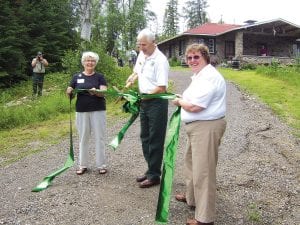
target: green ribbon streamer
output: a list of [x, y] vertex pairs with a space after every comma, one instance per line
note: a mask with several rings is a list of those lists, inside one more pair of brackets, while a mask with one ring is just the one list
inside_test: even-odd
[[113, 147], [114, 151], [119, 146], [125, 134], [128, 129], [133, 123], [138, 116], [139, 114], [140, 101], [144, 99], [151, 99], [155, 98], [168, 99], [173, 99], [177, 96], [176, 95], [171, 93], [149, 94], [138, 94], [138, 93], [131, 90], [130, 90], [126, 93], [118, 93], [118, 94], [128, 101], [123, 105], [123, 111], [131, 113], [132, 115], [128, 122], [122, 127], [120, 131], [114, 139], [110, 142], [109, 146]]
[[128, 100], [124, 103], [123, 107], [123, 111], [127, 113], [131, 113], [132, 114], [130, 119], [128, 121], [121, 129], [115, 138], [110, 142], [109, 146], [113, 147], [114, 150], [119, 146], [125, 134], [128, 129], [133, 123], [135, 121], [139, 114], [139, 105], [140, 99], [139, 95], [135, 92], [131, 91], [133, 92], [131, 92], [127, 94], [121, 94], [124, 99]]
[[[165, 154], [163, 164], [162, 177], [159, 195], [157, 206], [156, 217], [155, 221], [158, 223], [167, 223], [168, 219], [170, 201], [172, 188], [172, 184], [174, 175], [174, 171], [179, 134], [180, 124], [181, 124], [180, 113], [180, 107], [177, 107], [176, 111], [172, 115], [169, 122], [165, 144]], [[123, 126], [121, 130], [118, 134], [109, 145], [116, 149], [119, 145], [124, 136], [125, 133], [139, 115], [139, 105], [141, 100], [144, 99], [158, 98], [165, 99], [172, 99], [177, 98], [175, 94], [168, 93], [156, 94], [143, 94], [139, 95], [138, 93], [131, 91], [128, 93], [120, 93], [127, 101], [123, 106], [123, 110], [132, 114], [132, 115], [128, 122]]]
[[66, 170], [73, 166], [74, 162], [74, 155], [73, 146], [72, 129], [71, 110], [71, 97], [70, 100], [70, 145], [68, 157], [62, 168], [58, 170], [43, 178], [42, 182], [40, 182], [37, 186], [32, 189], [32, 192], [39, 192], [46, 189], [49, 185], [50, 186], [54, 178], [62, 173]]
[[156, 223], [167, 223], [168, 221], [169, 207], [172, 188], [172, 184], [174, 175], [174, 170], [177, 150], [179, 134], [180, 124], [181, 124], [180, 111], [181, 107], [177, 107], [176, 111], [173, 114], [170, 119], [166, 138], [165, 145], [165, 154], [163, 163], [162, 178], [162, 182], [161, 182], [159, 195], [156, 214]]

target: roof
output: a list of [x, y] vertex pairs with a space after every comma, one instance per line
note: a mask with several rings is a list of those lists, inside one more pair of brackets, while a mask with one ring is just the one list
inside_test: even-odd
[[[190, 29], [180, 34], [162, 41], [158, 45], [162, 44], [169, 41], [180, 37], [192, 35], [193, 36], [218, 36], [232, 31], [243, 30], [253, 30], [255, 33], [255, 29], [259, 29], [260, 33], [263, 28], [270, 33], [271, 31], [275, 36], [276, 32], [277, 34], [290, 34], [298, 38], [300, 33], [300, 26], [292, 23], [280, 18], [262, 22], [257, 22], [243, 25], [231, 24], [206, 23], [194, 28]], [[281, 29], [280, 26], [284, 26]]]
[[206, 23], [204, 24], [199, 26], [195, 28], [190, 29], [182, 33], [184, 34], [199, 35], [197, 34], [206, 35], [217, 36], [224, 33], [228, 32], [234, 29], [242, 27], [242, 25], [226, 24], [210, 23]]

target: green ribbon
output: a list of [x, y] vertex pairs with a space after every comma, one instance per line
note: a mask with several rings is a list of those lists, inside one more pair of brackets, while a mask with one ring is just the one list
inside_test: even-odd
[[[180, 107], [177, 107], [176, 111], [172, 115], [169, 122], [166, 137], [164, 150], [165, 154], [163, 164], [161, 184], [159, 194], [156, 213], [156, 217], [155, 221], [158, 223], [167, 223], [168, 219], [169, 209], [174, 173], [175, 164], [177, 148], [178, 144], [179, 132], [181, 122], [180, 115]], [[125, 134], [128, 129], [139, 115], [139, 105], [141, 100], [144, 99], [160, 98], [163, 99], [172, 99], [177, 98], [175, 94], [168, 93], [156, 94], [142, 94], [140, 95], [130, 90], [128, 94], [120, 93], [127, 101], [123, 106], [123, 110], [132, 114], [132, 115], [128, 122], [123, 126], [118, 134], [109, 145], [116, 149], [119, 145]]]
[[180, 124], [181, 124], [180, 113], [180, 107], [177, 107], [176, 111], [172, 115], [169, 122], [167, 133], [165, 144], [165, 154], [163, 162], [162, 179], [157, 206], [156, 217], [156, 223], [167, 223], [168, 221], [169, 207], [172, 188], [172, 185], [174, 174], [175, 163], [178, 143]]
[[[165, 154], [163, 164], [162, 177], [156, 214], [156, 222], [160, 223], [164, 223], [168, 222], [169, 206], [172, 187], [172, 182], [174, 174], [174, 167], [178, 142], [180, 123], [180, 107], [178, 107], [171, 117], [169, 122], [165, 144]], [[155, 94], [142, 94], [140, 95], [136, 92], [130, 90], [126, 93], [122, 93], [117, 91], [111, 90], [107, 90], [103, 91], [98, 89], [95, 91], [120, 96], [127, 100], [122, 107], [124, 111], [132, 114], [129, 120], [122, 128], [116, 137], [112, 141], [110, 144], [115, 150], [119, 145], [128, 129], [139, 115], [139, 104], [142, 99], [160, 98], [163, 99], [173, 99], [177, 96], [171, 93]], [[71, 107], [71, 97], [70, 100], [70, 148], [68, 157], [63, 167], [47, 176], [31, 191], [38, 192], [46, 189], [50, 185], [54, 178], [73, 166], [74, 162], [74, 158], [72, 134]], [[75, 89], [73, 93], [78, 93], [88, 91], [87, 89]]]
[[131, 90], [130, 89], [127, 93], [123, 93], [119, 92], [118, 95], [122, 96], [123, 98], [127, 100], [124, 104], [123, 107], [123, 111], [126, 112], [131, 113], [132, 115], [130, 119], [127, 122], [121, 129], [115, 138], [110, 142], [109, 146], [110, 146], [115, 150], [120, 144], [126, 132], [136, 119], [138, 117], [140, 109], [140, 101], [144, 99], [151, 99], [155, 98], [166, 99], [173, 99], [177, 96], [176, 95], [171, 93], [149, 94], [138, 94], [138, 93]]
[[51, 183], [55, 177], [59, 175], [65, 171], [66, 170], [73, 166], [74, 162], [74, 157], [73, 144], [72, 133], [72, 129], [71, 110], [71, 97], [70, 99], [70, 145], [68, 157], [62, 168], [58, 170], [43, 178], [42, 182], [40, 182], [37, 186], [32, 189], [32, 192], [39, 192], [46, 189]]

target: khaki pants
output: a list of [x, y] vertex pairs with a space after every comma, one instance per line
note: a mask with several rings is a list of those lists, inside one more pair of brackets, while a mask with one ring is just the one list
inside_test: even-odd
[[216, 183], [216, 169], [218, 158], [218, 148], [219, 146], [226, 127], [226, 123], [225, 119], [217, 119], [219, 120], [205, 121], [197, 121], [187, 124], [185, 128], [188, 136], [188, 145], [185, 157], [186, 179], [187, 191], [186, 189], [187, 205], [196, 206], [195, 213], [195, 219], [204, 223], [209, 223], [215, 221]]

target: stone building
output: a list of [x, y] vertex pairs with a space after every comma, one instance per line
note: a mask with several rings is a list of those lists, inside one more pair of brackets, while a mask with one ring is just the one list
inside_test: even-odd
[[212, 23], [207, 23], [186, 31], [176, 36], [163, 41], [158, 44], [159, 49], [169, 58], [176, 58], [184, 63], [184, 54], [186, 46], [192, 43], [204, 43], [208, 46], [212, 59], [217, 63], [226, 62], [236, 60], [243, 62], [258, 64], [268, 64], [275, 60], [276, 61], [283, 64], [290, 64], [294, 62], [295, 58], [300, 56], [300, 26], [279, 18], [273, 20], [262, 22], [258, 22], [250, 20], [246, 21], [244, 25], [222, 24]]

